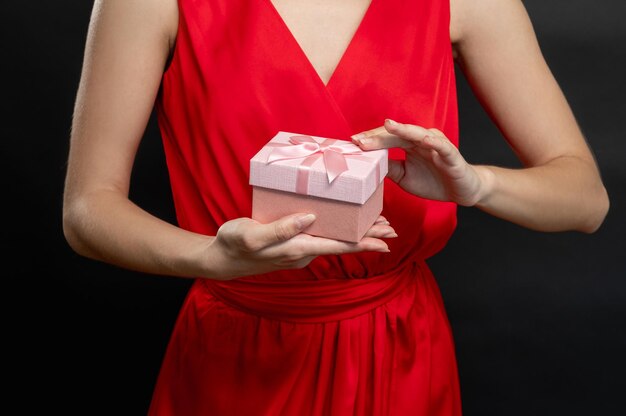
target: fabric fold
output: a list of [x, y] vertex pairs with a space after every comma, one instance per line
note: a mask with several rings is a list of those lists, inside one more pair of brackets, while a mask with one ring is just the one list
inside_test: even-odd
[[291, 281], [256, 281], [235, 279], [230, 281], [202, 280], [205, 287], [217, 298], [226, 304], [254, 315], [277, 320], [304, 323], [316, 323], [336, 321], [350, 318], [360, 315], [388, 302], [403, 291], [408, 283], [414, 280], [421, 262], [413, 261], [403, 263], [386, 273], [364, 279], [338, 279]]

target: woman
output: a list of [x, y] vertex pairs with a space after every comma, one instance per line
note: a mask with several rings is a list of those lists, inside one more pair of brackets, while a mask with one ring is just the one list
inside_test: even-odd
[[[196, 278], [180, 313], [161, 371], [150, 408], [151, 415], [240, 414], [321, 414], [460, 415], [461, 407], [453, 340], [438, 288], [424, 260], [443, 248], [455, 226], [456, 205], [472, 206], [526, 227], [544, 231], [575, 230], [592, 233], [600, 226], [608, 209], [608, 198], [593, 158], [568, 105], [541, 54], [527, 14], [519, 0], [363, 0], [310, 2], [303, 0], [101, 0], [94, 7], [74, 117], [64, 204], [64, 230], [71, 247], [85, 256], [144, 272]], [[248, 160], [279, 130], [352, 140], [365, 150], [390, 148], [390, 170], [385, 182], [384, 213], [358, 244], [309, 236], [302, 232], [316, 219], [301, 212], [264, 225], [250, 219], [252, 193], [248, 184]], [[513, 169], [468, 164], [459, 153], [454, 70], [455, 60], [525, 168]], [[155, 102], [167, 159], [179, 228], [152, 216], [128, 200], [129, 179], [136, 150]]]

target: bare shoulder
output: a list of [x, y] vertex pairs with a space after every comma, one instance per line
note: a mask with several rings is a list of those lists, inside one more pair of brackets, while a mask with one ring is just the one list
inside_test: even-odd
[[521, 0], [450, 0], [450, 36], [455, 58], [459, 57], [463, 45], [482, 36], [498, 36], [499, 33], [508, 32], [512, 30], [518, 31], [532, 32], [532, 27], [525, 9]]
[[91, 21], [91, 26], [96, 33], [113, 32], [121, 36], [130, 35], [135, 36], [143, 34], [153, 39], [157, 36], [157, 41], [162, 41], [173, 47], [178, 27], [178, 7], [177, 0], [95, 0]]

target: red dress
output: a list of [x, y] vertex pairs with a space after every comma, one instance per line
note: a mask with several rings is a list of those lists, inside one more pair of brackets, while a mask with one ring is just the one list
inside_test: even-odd
[[[411, 196], [386, 177], [383, 211], [400, 236], [388, 241], [391, 253], [370, 252], [316, 257], [306, 268], [243, 277], [225, 282], [197, 278], [184, 302], [165, 356], [150, 407], [150, 415], [461, 415], [461, 406], [453, 338], [438, 287], [424, 260], [444, 247], [456, 225], [456, 205]], [[248, 185], [250, 158], [279, 130], [350, 140], [351, 134], [383, 125], [384, 118], [441, 129], [453, 143], [458, 144], [457, 98], [449, 32], [449, 0], [373, 0], [328, 84], [324, 84], [270, 0], [179, 0], [180, 20], [174, 57], [162, 80], [157, 109], [180, 227], [213, 236], [225, 221], [251, 215], [252, 188]], [[390, 158], [403, 159], [403, 150], [391, 149]]]

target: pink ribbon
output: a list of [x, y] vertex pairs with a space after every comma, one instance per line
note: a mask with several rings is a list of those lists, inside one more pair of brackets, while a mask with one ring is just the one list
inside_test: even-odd
[[[320, 143], [311, 136], [305, 135], [292, 135], [289, 140], [290, 144], [284, 143], [268, 143], [268, 146], [274, 147], [268, 156], [266, 163], [270, 163], [281, 160], [304, 158], [299, 167], [296, 183], [296, 193], [304, 194], [308, 194], [309, 175], [310, 165], [311, 167], [318, 158], [323, 157], [324, 166], [326, 171], [329, 183], [332, 183], [339, 175], [348, 170], [346, 156], [350, 156], [360, 160], [371, 162], [371, 159], [363, 155], [363, 151], [357, 146], [352, 143], [346, 141], [334, 139], [325, 139]], [[380, 166], [376, 164], [377, 177], [380, 182]]]
[[[294, 145], [274, 148], [268, 157], [267, 163], [271, 163], [275, 161], [282, 160], [300, 158], [307, 158], [319, 154], [323, 155], [323, 160], [329, 183], [331, 183], [342, 173], [348, 170], [347, 162], [344, 155], [362, 154], [361, 148], [349, 142], [332, 139], [326, 139], [320, 143], [310, 136], [306, 135], [295, 135], [290, 137], [290, 142]], [[304, 159], [303, 164], [311, 165]]]

